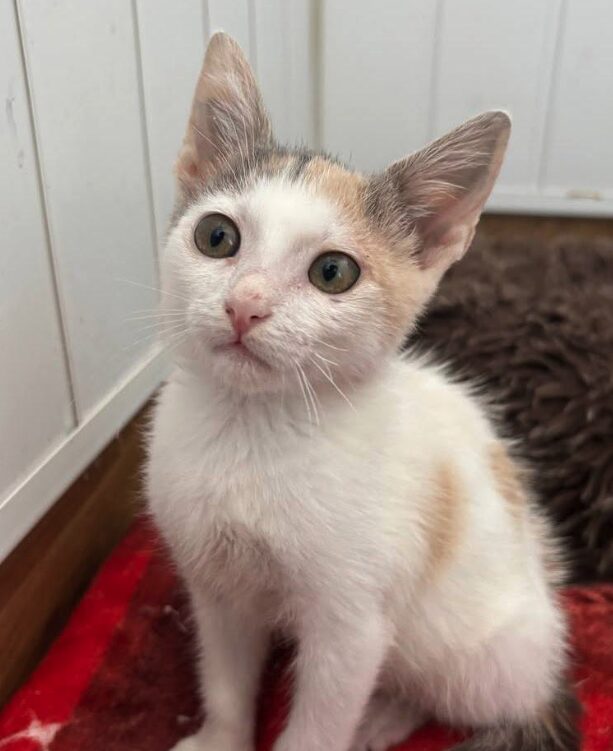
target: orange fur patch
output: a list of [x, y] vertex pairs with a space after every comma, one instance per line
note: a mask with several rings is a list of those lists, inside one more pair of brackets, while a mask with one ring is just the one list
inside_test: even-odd
[[266, 168], [273, 172], [281, 173], [285, 169], [289, 167], [297, 161], [297, 157], [292, 154], [288, 154], [276, 152], [272, 152], [266, 159]]
[[304, 179], [337, 206], [346, 222], [353, 245], [358, 248], [373, 280], [383, 291], [382, 304], [385, 308], [390, 337], [400, 342], [406, 334], [407, 322], [411, 320], [432, 292], [432, 288], [425, 276], [411, 260], [414, 239], [408, 237], [406, 246], [401, 249], [392, 246], [388, 238], [381, 229], [373, 224], [366, 211], [366, 178], [322, 157], [314, 157], [304, 169]]
[[305, 180], [311, 183], [331, 200], [351, 214], [355, 218], [363, 218], [364, 191], [366, 182], [364, 177], [358, 173], [349, 171], [341, 166], [322, 157], [315, 157], [309, 163], [304, 172]]
[[463, 513], [466, 506], [467, 500], [462, 488], [460, 480], [452, 466], [446, 464], [441, 466], [435, 481], [435, 488], [432, 499], [432, 512], [429, 533], [429, 543], [430, 551], [427, 569], [427, 575], [430, 580], [437, 575], [451, 559], [459, 538]]
[[525, 507], [527, 499], [518, 468], [511, 459], [504, 445], [496, 442], [490, 449], [490, 467], [495, 479], [497, 489], [507, 503], [514, 517], [521, 518]]

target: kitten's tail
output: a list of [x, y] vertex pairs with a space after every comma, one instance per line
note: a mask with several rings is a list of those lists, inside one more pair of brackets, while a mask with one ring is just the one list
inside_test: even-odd
[[471, 738], [453, 747], [453, 751], [579, 751], [581, 747], [581, 736], [579, 725], [581, 710], [580, 704], [570, 686], [566, 686], [558, 691], [557, 695], [540, 717], [524, 724], [508, 724], [478, 729]]

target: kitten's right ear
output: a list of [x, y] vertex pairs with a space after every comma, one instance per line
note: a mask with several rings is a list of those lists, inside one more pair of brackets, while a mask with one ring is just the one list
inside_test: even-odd
[[219, 32], [211, 37], [196, 87], [187, 129], [176, 166], [176, 174], [180, 190], [189, 196], [205, 183], [215, 172], [237, 156], [244, 160], [248, 159], [257, 146], [268, 144], [272, 140], [271, 124], [263, 104], [261, 95], [249, 64], [238, 44], [227, 34]]

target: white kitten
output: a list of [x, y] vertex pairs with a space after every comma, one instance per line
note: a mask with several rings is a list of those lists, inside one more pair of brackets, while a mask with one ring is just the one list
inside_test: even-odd
[[274, 751], [380, 751], [403, 739], [427, 718], [476, 729], [462, 749], [578, 750], [575, 700], [566, 683], [566, 627], [555, 597], [559, 568], [546, 524], [528, 498], [518, 470], [475, 398], [435, 368], [398, 355], [398, 348], [448, 267], [465, 253], [502, 161], [511, 125], [500, 111], [483, 114], [378, 176], [364, 178], [325, 156], [277, 147], [251, 71], [237, 45], [225, 35], [215, 35], [208, 48], [178, 166], [179, 201], [163, 257], [164, 306], [173, 331], [177, 368], [160, 395], [151, 432], [148, 484], [151, 511], [190, 590], [202, 655], [201, 677], [207, 718], [202, 731], [178, 744], [176, 751], [248, 751], [253, 745], [255, 698], [271, 632], [278, 629], [298, 639], [295, 693], [289, 721]]

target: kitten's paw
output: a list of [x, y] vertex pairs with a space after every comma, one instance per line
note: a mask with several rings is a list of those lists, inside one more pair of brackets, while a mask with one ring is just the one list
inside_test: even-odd
[[176, 745], [172, 747], [171, 751], [253, 751], [253, 745], [241, 739], [238, 735], [225, 732], [216, 732], [204, 726], [200, 731], [179, 741]]
[[390, 699], [389, 697], [373, 697], [367, 708], [365, 715], [358, 729], [350, 751], [386, 751], [392, 746], [404, 740], [423, 723], [424, 717], [412, 706], [408, 702]]

